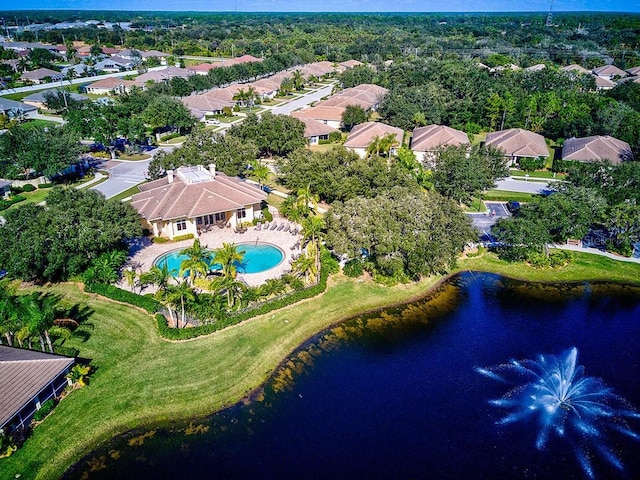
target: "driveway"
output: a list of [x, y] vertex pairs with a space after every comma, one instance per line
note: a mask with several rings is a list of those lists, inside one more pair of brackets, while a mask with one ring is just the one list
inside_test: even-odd
[[480, 233], [484, 240], [492, 240], [489, 235], [492, 227], [497, 221], [500, 218], [507, 218], [511, 216], [510, 212], [506, 209], [506, 202], [494, 202], [484, 201], [490, 213], [467, 213], [472, 222], [473, 225], [476, 229]]
[[103, 163], [100, 168], [106, 169], [110, 176], [108, 180], [92, 188], [104, 194], [106, 198], [110, 198], [145, 180], [150, 160], [151, 159], [139, 161], [125, 161], [113, 160]]
[[514, 192], [536, 194], [547, 193], [551, 191], [548, 187], [548, 183], [529, 180], [530, 181], [522, 180], [516, 180], [510, 177], [503, 180], [498, 181], [495, 189], [500, 190]]
[[333, 90], [335, 84], [333, 84], [323, 87], [318, 90], [311, 92], [293, 100], [283, 105], [271, 108], [271, 113], [276, 114], [288, 115], [294, 111], [300, 109], [320, 100], [324, 97], [329, 96]]

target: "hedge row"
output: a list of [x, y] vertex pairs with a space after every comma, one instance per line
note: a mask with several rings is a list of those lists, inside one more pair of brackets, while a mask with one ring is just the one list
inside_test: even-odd
[[0, 211], [6, 210], [7, 209], [12, 205], [19, 202], [26, 200], [27, 199], [23, 196], [19, 195], [15, 195], [10, 199], [8, 200], [0, 199]]
[[326, 288], [328, 277], [332, 270], [332, 266], [323, 261], [321, 267], [320, 281], [316, 285], [293, 293], [284, 297], [263, 304], [256, 308], [219, 320], [214, 323], [184, 329], [170, 328], [167, 323], [167, 319], [163, 315], [157, 314], [156, 319], [160, 333], [165, 338], [173, 340], [183, 340], [193, 338], [211, 333], [239, 323], [248, 319], [274, 311], [296, 303], [302, 300], [316, 296], [324, 292]]
[[133, 305], [142, 308], [150, 313], [154, 313], [158, 311], [161, 305], [153, 298], [136, 294], [126, 290], [121, 289], [112, 285], [95, 283], [93, 284], [85, 284], [85, 291], [98, 294], [114, 300]]

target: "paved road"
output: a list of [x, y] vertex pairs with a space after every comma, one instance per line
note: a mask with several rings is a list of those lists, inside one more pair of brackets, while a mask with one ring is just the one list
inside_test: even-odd
[[548, 192], [550, 191], [547, 183], [520, 180], [516, 180], [512, 178], [508, 178], [497, 182], [495, 189], [513, 192], [537, 194]]
[[320, 100], [324, 97], [329, 96], [333, 90], [334, 84], [332, 84], [313, 92], [309, 93], [280, 106], [274, 107], [270, 110], [274, 114], [279, 114], [288, 115], [293, 111], [306, 107], [312, 103]]
[[[139, 74], [135, 69], [130, 71], [120, 72], [96, 76], [90, 77], [77, 78], [70, 81], [66, 80], [60, 82], [56, 82], [8, 89], [0, 90], [0, 96], [9, 94], [18, 93], [37, 91], [46, 89], [59, 88], [62, 86], [73, 84], [77, 84], [92, 83], [105, 78], [129, 76]], [[166, 66], [161, 66], [159, 67], [153, 67], [148, 69], [148, 71], [158, 71], [166, 69]]]
[[467, 213], [472, 222], [473, 226], [484, 236], [488, 235], [492, 227], [499, 218], [506, 218], [511, 216], [510, 212], [507, 210], [505, 202], [492, 202], [484, 201], [485, 204], [490, 213]]

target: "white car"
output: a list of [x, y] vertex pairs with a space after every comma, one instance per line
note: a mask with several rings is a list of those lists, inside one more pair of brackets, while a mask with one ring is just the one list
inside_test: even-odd
[[219, 125], [220, 123], [219, 119], [211, 118], [210, 119], [206, 119], [205, 122], [208, 125]]

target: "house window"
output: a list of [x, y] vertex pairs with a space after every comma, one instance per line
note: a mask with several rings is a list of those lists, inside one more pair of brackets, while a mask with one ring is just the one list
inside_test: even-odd
[[244, 208], [237, 210], [237, 217], [238, 219], [242, 219], [247, 217], [246, 209]]
[[177, 231], [182, 231], [187, 229], [187, 227], [186, 220], [180, 220], [176, 222]]
[[226, 221], [226, 215], [224, 212], [220, 212], [215, 214], [215, 221], [218, 222]]

